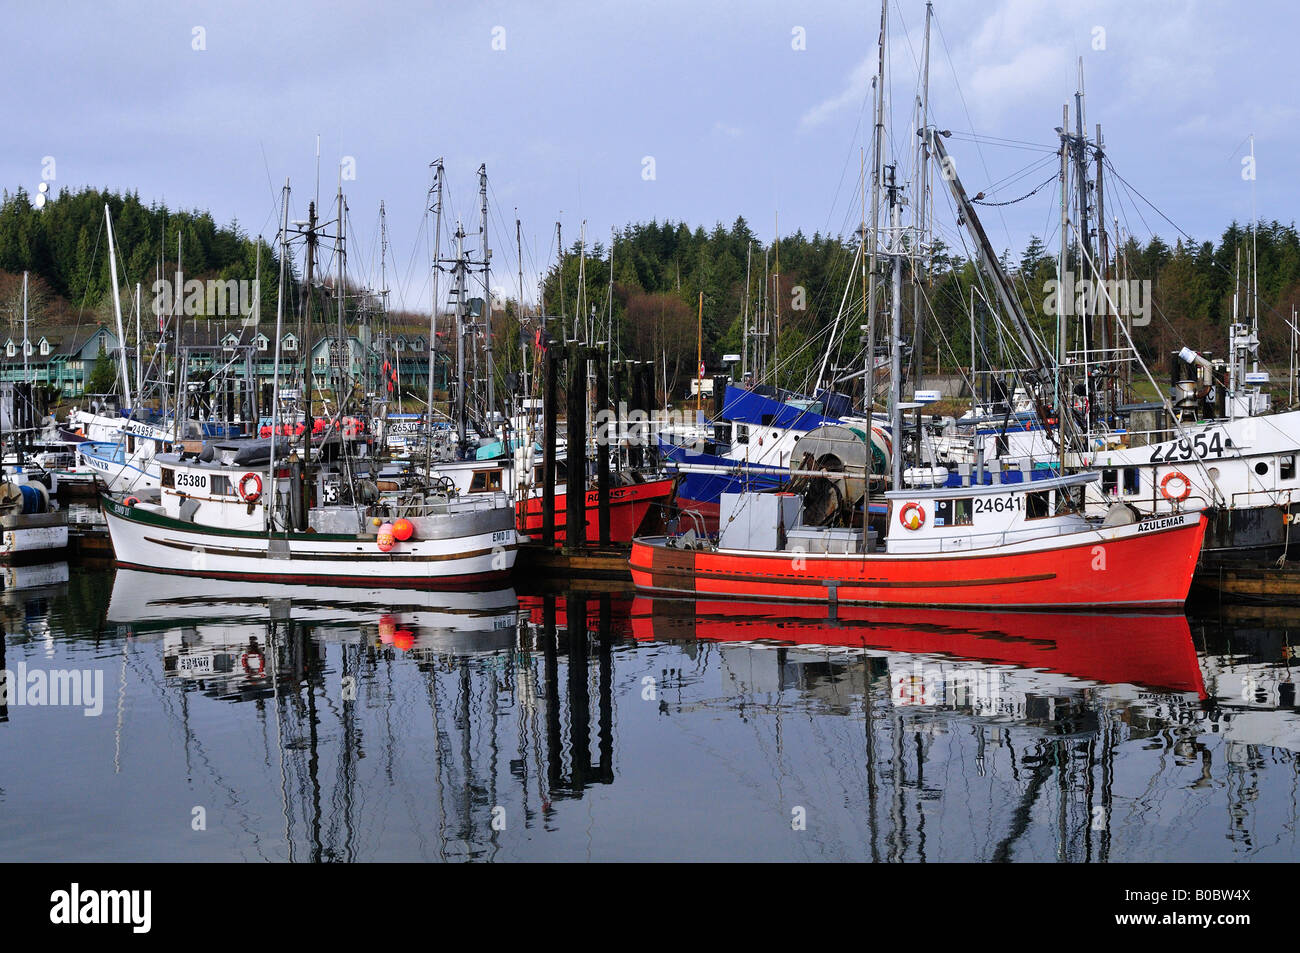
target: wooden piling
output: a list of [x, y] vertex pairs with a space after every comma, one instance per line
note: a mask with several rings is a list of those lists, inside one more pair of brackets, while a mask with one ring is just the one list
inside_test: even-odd
[[555, 545], [555, 494], [556, 476], [557, 406], [558, 398], [557, 389], [559, 357], [553, 346], [548, 344], [544, 352], [545, 385], [543, 403], [543, 484], [542, 491], [543, 509], [542, 543], [548, 550]]
[[607, 367], [603, 347], [596, 351], [596, 387], [595, 406], [598, 420], [604, 419], [605, 423], [596, 428], [597, 459], [598, 533], [601, 548], [610, 546], [610, 488], [609, 445], [617, 433], [617, 424], [610, 421], [609, 406], [609, 382], [607, 376]]
[[586, 543], [585, 499], [586, 493], [586, 349], [575, 343], [570, 345], [568, 351], [568, 408], [566, 424], [566, 496], [565, 549], [572, 550], [581, 548]]

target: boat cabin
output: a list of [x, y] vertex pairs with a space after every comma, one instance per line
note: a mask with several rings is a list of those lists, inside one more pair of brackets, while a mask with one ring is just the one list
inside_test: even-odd
[[1077, 473], [1048, 479], [958, 487], [944, 486], [906, 489], [885, 493], [888, 504], [887, 550], [891, 554], [928, 553], [973, 550], [1044, 537], [1076, 532], [1088, 527], [1082, 514], [1085, 487], [1101, 477], [1096, 473]]

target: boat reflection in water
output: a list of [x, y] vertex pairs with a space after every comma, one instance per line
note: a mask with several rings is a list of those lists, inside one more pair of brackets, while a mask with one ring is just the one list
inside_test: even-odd
[[[5, 784], [14, 817], [66, 777], [35, 753], [55, 743], [72, 746], [79, 790], [117, 792], [121, 841], [87, 848], [96, 859], [441, 860], [735, 859], [1018, 860], [1284, 859], [1300, 853], [1291, 822], [1300, 743], [1287, 619], [1192, 619], [1179, 615], [988, 612], [667, 600], [611, 595], [516, 596], [514, 592], [436, 593], [228, 583], [118, 570], [109, 601], [91, 573], [74, 572], [70, 596], [108, 629], [49, 615], [49, 639], [9, 637], [10, 661], [51, 658], [107, 668], [109, 725], [76, 716], [57, 723], [29, 708], [14, 709], [2, 730], [33, 773]], [[188, 818], [195, 804], [208, 806], [208, 833], [181, 841], [157, 824], [157, 816]], [[74, 797], [66, 801], [62, 837], [70, 843], [101, 806], [88, 793], [83, 818]], [[51, 857], [48, 837], [25, 848], [25, 857]]]
[[[790, 775], [817, 772], [819, 765], [780, 737], [796, 725], [791, 713], [861, 718], [864, 756], [859, 765], [839, 764], [825, 796], [857, 779], [866, 789], [865, 820], [839, 826], [839, 836], [859, 834], [864, 850], [843, 853], [873, 859], [1079, 860], [1205, 858], [1207, 849], [1190, 844], [1177, 819], [1190, 809], [1216, 814], [1211, 830], [1233, 843], [1228, 857], [1248, 853], [1288, 833], [1291, 798], [1300, 734], [1287, 638], [1277, 632], [1248, 634], [1230, 622], [1198, 623], [1201, 638], [1210, 627], [1219, 634], [1199, 656], [1183, 614], [1099, 615], [838, 607], [638, 598], [633, 608], [633, 629], [640, 640], [716, 646], [724, 697], [694, 699], [692, 707], [739, 707], [759, 730], [764, 723], [784, 749]], [[1263, 798], [1265, 765], [1276, 765], [1270, 798]], [[957, 813], [980, 828], [958, 836]], [[1226, 813], [1217, 790], [1229, 793]]]

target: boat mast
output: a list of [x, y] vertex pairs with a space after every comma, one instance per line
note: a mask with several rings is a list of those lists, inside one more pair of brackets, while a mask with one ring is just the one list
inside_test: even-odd
[[742, 381], [748, 377], [749, 361], [749, 307], [751, 276], [752, 250], [753, 241], [750, 241], [747, 246], [746, 279], [743, 312], [742, 357]]
[[[520, 352], [521, 356], [520, 375], [520, 391], [524, 396], [530, 393], [528, 383], [528, 347], [524, 331], [526, 326], [523, 302], [524, 292], [522, 257], [521, 223], [516, 207], [516, 229], [518, 284], [517, 317], [520, 328]], [[526, 423], [526, 433], [531, 442], [531, 428], [530, 423]]]
[[[1063, 120], [1060, 134], [1061, 140], [1060, 199], [1059, 207], [1060, 219], [1060, 243], [1057, 273], [1057, 340], [1056, 371], [1053, 375], [1054, 389], [1054, 404], [1057, 410], [1059, 433], [1063, 433], [1066, 415], [1064, 405], [1067, 396], [1062, 393], [1065, 383], [1063, 379], [1067, 341], [1065, 306], [1066, 275], [1069, 268], [1068, 255], [1069, 194], [1068, 183], [1070, 154], [1069, 137], [1069, 108], [1067, 103], [1063, 108]], [[1060, 458], [1064, 461], [1064, 440], [1059, 440]]]
[[[917, 177], [912, 279], [913, 283], [913, 312], [915, 371], [913, 391], [923, 386], [924, 361], [924, 325], [921, 307], [921, 291], [923, 278], [926, 270], [925, 257], [927, 253], [926, 232], [927, 201], [929, 184], [928, 175], [928, 150], [925, 139], [921, 132], [926, 126], [928, 114], [928, 90], [932, 4], [927, 1], [922, 67], [922, 86], [917, 101]], [[917, 417], [915, 457], [918, 466], [922, 465], [923, 431], [920, 425], [920, 408], [916, 412]], [[895, 434], [895, 446], [899, 445], [899, 435]], [[895, 482], [894, 487], [902, 486]]]
[[463, 459], [467, 443], [466, 418], [467, 414], [465, 378], [465, 348], [464, 279], [465, 275], [463, 245], [464, 233], [462, 225], [458, 220], [455, 236], [456, 246], [456, 256], [454, 268], [456, 274], [455, 307], [455, 329], [457, 344], [457, 377], [456, 412], [458, 444], [458, 453]]
[[23, 276], [23, 288], [22, 292], [23, 300], [23, 372], [25, 381], [30, 381], [30, 374], [28, 364], [28, 280], [28, 273], [25, 269]]
[[[928, 194], [928, 150], [922, 131], [927, 124], [930, 41], [932, 4], [927, 2], [922, 58], [922, 85], [916, 101], [917, 117], [916, 167], [917, 171], [915, 218], [915, 245], [913, 249], [913, 313], [915, 370], [914, 389], [922, 387], [924, 367], [924, 325], [922, 316], [920, 288], [925, 271], [927, 198]], [[921, 433], [918, 427], [917, 440], [917, 460], [920, 464]]]
[[489, 246], [488, 223], [487, 179], [485, 162], [479, 167], [483, 266], [484, 306], [483, 344], [486, 358], [487, 413], [490, 427], [495, 417], [495, 388], [491, 317], [492, 311], [492, 296], [490, 284], [490, 260], [491, 254]]
[[306, 407], [304, 437], [304, 465], [309, 467], [311, 438], [314, 422], [314, 413], [313, 409], [315, 384], [315, 374], [312, 364], [314, 347], [311, 309], [313, 294], [315, 255], [317, 240], [316, 221], [317, 223], [316, 203], [313, 199], [309, 204], [306, 238], [306, 259], [305, 282], [303, 289], [304, 304], [302, 314], [306, 348], [305, 385]]
[[267, 527], [268, 535], [273, 532], [276, 504], [278, 497], [276, 478], [276, 450], [278, 439], [279, 387], [280, 375], [281, 341], [283, 330], [283, 303], [284, 299], [288, 233], [289, 183], [287, 179], [282, 191], [282, 212], [279, 238], [280, 250], [280, 264], [277, 297], [275, 341], [272, 388], [271, 433], [269, 456], [269, 493]]
[[119, 367], [123, 388], [125, 406], [130, 412], [134, 410], [132, 400], [129, 377], [125, 354], [125, 338], [121, 310], [120, 291], [118, 283], [116, 256], [111, 218], [107, 202], [104, 206], [108, 239], [113, 298], [119, 347], [118, 349]]
[[[882, 0], [880, 30], [878, 40], [878, 69], [875, 81], [871, 227], [871, 239], [867, 312], [867, 370], [864, 397], [864, 415], [869, 419], [873, 411], [875, 382], [875, 353], [877, 301], [876, 296], [879, 217], [879, 194], [881, 182], [884, 116], [885, 55], [887, 30], [887, 10], [888, 0]], [[898, 441], [900, 434], [894, 433], [894, 441]]]
[[432, 208], [435, 218], [434, 241], [432, 259], [432, 298], [428, 347], [427, 410], [427, 424], [425, 434], [425, 469], [427, 474], [431, 463], [434, 408], [433, 403], [437, 333], [437, 321], [439, 302], [440, 240], [442, 213], [443, 161], [441, 157], [430, 164], [434, 169], [434, 182], [429, 192], [434, 196]]
[[901, 297], [904, 248], [903, 248], [898, 189], [895, 181], [896, 167], [891, 165], [889, 169], [888, 195], [891, 226], [890, 252], [892, 256], [890, 352], [891, 370], [890, 395], [890, 416], [894, 450], [891, 456], [891, 489], [902, 489], [902, 354], [902, 320]]

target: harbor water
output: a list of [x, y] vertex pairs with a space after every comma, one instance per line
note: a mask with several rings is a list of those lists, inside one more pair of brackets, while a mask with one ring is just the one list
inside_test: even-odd
[[5, 703], [0, 710], [0, 837], [14, 861], [518, 861], [522, 860], [1209, 861], [1296, 860], [1300, 737], [1293, 664], [1295, 616], [1283, 609], [1194, 609], [1189, 616], [883, 610], [654, 600], [628, 593], [532, 595], [509, 590], [445, 594], [244, 585], [59, 563], [7, 569], [3, 594]]

